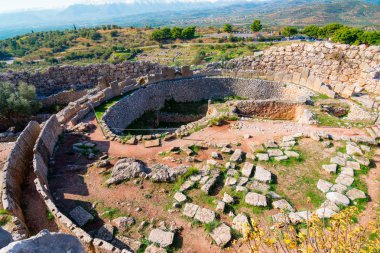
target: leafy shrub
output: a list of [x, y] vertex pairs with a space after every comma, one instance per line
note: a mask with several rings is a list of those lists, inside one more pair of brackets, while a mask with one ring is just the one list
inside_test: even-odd
[[34, 86], [21, 83], [16, 87], [12, 84], [8, 82], [0, 82], [0, 116], [6, 118], [10, 119], [14, 117], [24, 116], [28, 116], [33, 114], [37, 112], [40, 107], [40, 103], [37, 101], [36, 90]]

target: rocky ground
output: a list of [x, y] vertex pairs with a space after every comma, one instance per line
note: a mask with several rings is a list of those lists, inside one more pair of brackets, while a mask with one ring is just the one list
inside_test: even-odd
[[[84, 135], [76, 133], [66, 134], [58, 150], [53, 171], [49, 183], [59, 208], [92, 235], [133, 250], [148, 248], [145, 252], [154, 252], [156, 245], [166, 248], [179, 249], [183, 252], [214, 252], [229, 251], [222, 248], [236, 238], [241, 229], [239, 225], [250, 217], [269, 227], [273, 222], [288, 221], [278, 210], [286, 210], [293, 214], [289, 217], [292, 222], [299, 222], [307, 218], [309, 211], [315, 211], [321, 217], [328, 217], [337, 212], [336, 205], [355, 204], [364, 207], [368, 194], [376, 199], [375, 191], [364, 186], [366, 181], [369, 187], [377, 182], [356, 169], [361, 165], [352, 159], [359, 153], [363, 159], [355, 158], [367, 166], [367, 158], [373, 157], [373, 149], [368, 145], [362, 145], [335, 139], [330, 140], [326, 133], [336, 136], [352, 136], [365, 135], [362, 129], [307, 126], [292, 122], [242, 119], [219, 126], [208, 127], [185, 138], [161, 142], [160, 146], [148, 148], [144, 144], [128, 145], [105, 140], [95, 121], [88, 119], [96, 127]], [[370, 202], [369, 207], [375, 209], [376, 205]], [[376, 167], [368, 172], [375, 173]]]

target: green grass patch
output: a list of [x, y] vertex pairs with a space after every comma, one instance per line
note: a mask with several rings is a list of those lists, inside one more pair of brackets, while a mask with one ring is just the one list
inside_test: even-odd
[[203, 225], [205, 229], [208, 233], [210, 233], [221, 224], [221, 222], [217, 220], [215, 220], [209, 223], [207, 223]]
[[102, 218], [106, 218], [110, 220], [120, 217], [124, 215], [120, 209], [116, 208], [114, 208], [107, 207], [103, 209], [105, 210], [104, 211], [101, 215]]
[[50, 221], [54, 220], [54, 216], [53, 213], [52, 213], [49, 211], [47, 211], [47, 219]]
[[179, 177], [173, 187], [173, 192], [179, 191], [180, 188], [183, 183], [190, 177], [194, 175], [199, 173], [199, 171], [198, 169], [194, 167], [190, 167], [183, 175], [179, 176]]
[[320, 100], [330, 99], [327, 95], [323, 94], [319, 94], [311, 97], [312, 101], [316, 102]]
[[122, 95], [113, 98], [103, 103], [95, 108], [95, 115], [98, 120], [100, 120], [108, 109], [118, 102], [121, 99], [126, 95]]

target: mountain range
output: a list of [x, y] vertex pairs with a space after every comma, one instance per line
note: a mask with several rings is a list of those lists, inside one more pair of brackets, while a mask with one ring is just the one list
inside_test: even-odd
[[269, 25], [292, 25], [323, 24], [331, 22], [338, 22], [350, 25], [380, 29], [380, 0], [269, 0], [261, 1], [239, 0], [219, 0], [212, 2], [206, 1], [202, 2], [187, 2], [176, 0], [168, 2], [157, 0], [143, 0], [130, 3], [116, 3], [92, 5], [76, 4], [63, 9], [38, 10], [8, 13], [0, 13], [0, 39], [32, 31], [70, 28], [74, 24], [78, 27], [89, 27], [104, 24], [115, 24], [123, 26], [139, 26], [186, 25], [193, 24], [201, 26], [218, 25], [228, 22], [236, 24], [247, 24], [254, 18], [259, 18]]

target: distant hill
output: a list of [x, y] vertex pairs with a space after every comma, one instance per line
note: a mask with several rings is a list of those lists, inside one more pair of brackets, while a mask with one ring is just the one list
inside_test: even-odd
[[173, 1], [169, 3], [164, 3], [154, 0], [140, 0], [133, 3], [119, 3], [96, 5], [74, 5], [62, 10], [29, 11], [16, 13], [0, 13], [0, 39], [32, 31], [70, 28], [74, 23], [77, 27], [92, 26], [104, 24], [115, 24], [125, 26], [139, 26], [186, 25], [193, 24], [201, 26], [218, 25], [228, 22], [236, 24], [247, 24], [254, 18], [261, 18], [266, 24], [275, 25], [299, 25], [318, 24], [322, 25], [331, 22], [338, 22], [355, 26], [380, 28], [380, 0], [281, 0], [251, 1], [241, 0], [235, 1], [221, 0], [214, 2], [191, 2]]

